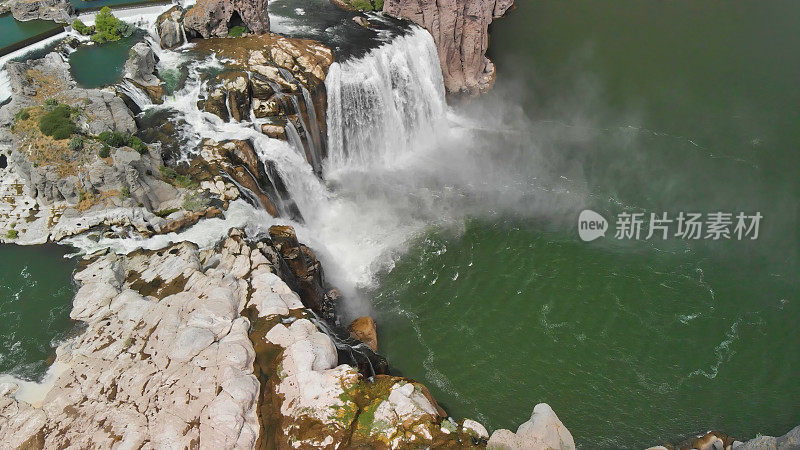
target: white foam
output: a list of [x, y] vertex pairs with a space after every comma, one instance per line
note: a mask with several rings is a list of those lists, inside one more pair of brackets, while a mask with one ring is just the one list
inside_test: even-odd
[[23, 401], [30, 404], [35, 407], [41, 406], [47, 393], [51, 390], [57, 378], [70, 367], [69, 364], [55, 361], [48, 369], [41, 382], [23, 380], [7, 374], [0, 374], [0, 384], [5, 383], [13, 383], [19, 388], [13, 393], [13, 397], [19, 401]]

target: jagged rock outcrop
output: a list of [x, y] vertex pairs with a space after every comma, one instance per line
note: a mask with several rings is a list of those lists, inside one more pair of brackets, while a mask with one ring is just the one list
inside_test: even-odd
[[257, 301], [259, 292], [250, 297], [244, 275], [269, 274], [268, 260], [259, 252], [254, 252], [239, 240], [231, 240], [219, 249], [200, 252], [194, 244], [181, 243], [160, 251], [142, 251], [123, 256], [108, 254], [91, 261], [74, 276], [81, 286], [75, 297], [71, 317], [87, 324], [86, 330], [74, 340], [59, 347], [56, 362], [65, 369], [37, 408], [6, 396], [0, 398], [0, 442], [18, 443], [36, 440], [48, 448], [78, 447], [167, 448], [252, 448], [261, 428], [256, 413], [259, 384], [253, 373], [254, 351], [248, 337], [249, 321], [238, 313], [248, 301]]
[[15, 19], [21, 21], [26, 21], [38, 19], [46, 20], [50, 20], [61, 23], [67, 23], [75, 14], [74, 8], [70, 0], [9, 0], [5, 5], [10, 11]]
[[234, 39], [209, 39], [198, 42], [197, 49], [214, 53], [230, 60], [229, 69], [208, 83], [209, 91], [198, 103], [199, 108], [230, 121], [229, 109], [234, 120], [249, 119], [251, 110], [256, 118], [267, 119], [273, 122], [262, 128], [269, 136], [292, 140], [294, 145], [302, 146], [307, 161], [317, 173], [321, 173], [321, 162], [326, 154], [326, 126], [325, 115], [327, 107], [324, 81], [334, 58], [332, 50], [317, 42], [305, 39], [288, 38], [271, 34]]
[[396, 17], [408, 19], [424, 27], [431, 33], [437, 46], [446, 89], [450, 94], [466, 94], [472, 96], [485, 92], [493, 86], [495, 77], [495, 67], [485, 55], [489, 45], [488, 27], [493, 19], [501, 17], [513, 5], [513, 0], [386, 0], [383, 8], [384, 12]]
[[157, 59], [153, 51], [147, 43], [143, 42], [139, 42], [132, 47], [130, 51], [130, 55], [124, 66], [124, 76], [129, 79], [142, 86], [156, 86], [160, 84], [160, 79], [155, 75]]
[[764, 449], [787, 450], [793, 450], [800, 449], [800, 426], [797, 426], [782, 436], [777, 437], [767, 436], [760, 436], [746, 442], [740, 444], [735, 442], [732, 447], [737, 450], [757, 450]]
[[199, 0], [196, 4], [187, 10], [183, 20], [187, 30], [192, 30], [204, 38], [217, 37], [226, 37], [231, 27], [242, 24], [251, 32], [258, 34], [269, 32], [268, 0]]
[[311, 249], [299, 243], [293, 228], [288, 226], [271, 226], [269, 230], [269, 234], [276, 248], [288, 265], [293, 275], [295, 289], [301, 297], [304, 305], [325, 319], [331, 321], [335, 321], [336, 302], [340, 295], [326, 286], [322, 266]]
[[535, 406], [530, 420], [519, 426], [516, 433], [504, 429], [496, 430], [491, 436], [488, 442], [490, 448], [513, 450], [520, 450], [575, 449], [575, 444], [571, 434], [558, 418], [550, 406], [543, 402]]
[[183, 22], [185, 14], [185, 10], [180, 6], [176, 5], [163, 13], [156, 19], [156, 28], [159, 38], [161, 48], [166, 49], [173, 49], [185, 43], [185, 34], [183, 28]]

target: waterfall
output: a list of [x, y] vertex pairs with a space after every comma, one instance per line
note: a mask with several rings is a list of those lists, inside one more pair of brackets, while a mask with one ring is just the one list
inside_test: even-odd
[[176, 23], [176, 24], [180, 29], [181, 30], [182, 44], [180, 45], [184, 45], [189, 43], [188, 37], [187, 37], [185, 29], [182, 23]]
[[324, 144], [321, 136], [319, 123], [315, 105], [307, 88], [301, 84], [300, 87], [302, 91], [304, 101], [309, 123], [310, 140], [314, 142], [314, 151], [312, 154], [312, 163], [316, 172], [321, 174], [321, 162], [324, 153], [323, 148]]
[[12, 94], [11, 85], [10, 79], [4, 67], [0, 71], [0, 104], [2, 104], [8, 100], [9, 100]]
[[436, 47], [430, 34], [422, 28], [414, 27], [410, 32], [370, 52], [362, 58], [335, 63], [331, 66], [325, 82], [328, 95], [327, 123], [328, 127], [328, 156], [325, 170], [335, 170], [348, 167], [369, 165], [412, 148], [419, 139], [431, 134], [446, 111], [443, 81]]
[[154, 104], [148, 95], [142, 89], [138, 87], [129, 80], [124, 79], [117, 85], [118, 91], [124, 94], [142, 110]]

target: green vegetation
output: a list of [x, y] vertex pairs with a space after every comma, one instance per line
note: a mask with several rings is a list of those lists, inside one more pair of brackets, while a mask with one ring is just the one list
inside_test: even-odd
[[101, 9], [96, 16], [95, 21], [94, 33], [90, 39], [99, 44], [110, 42], [117, 41], [123, 37], [129, 37], [133, 32], [133, 26], [116, 18], [112, 13], [109, 7], [106, 6]]
[[129, 146], [140, 154], [145, 154], [149, 151], [147, 145], [139, 138], [135, 136], [129, 136], [123, 133], [108, 131], [104, 131], [98, 135], [98, 139], [107, 146], [117, 148], [125, 146]]
[[[60, 140], [68, 138], [78, 130], [71, 117], [72, 111], [70, 107], [66, 105], [56, 103], [51, 110], [39, 118], [38, 124], [39, 128], [42, 133], [55, 139]], [[46, 103], [46, 109], [50, 106]]]
[[155, 215], [163, 218], [168, 216], [175, 212], [179, 211], [179, 208], [166, 208], [168, 209], [164, 209], [154, 212]]
[[51, 111], [55, 109], [55, 108], [59, 106], [59, 102], [55, 99], [51, 98], [47, 98], [49, 99], [46, 99], [43, 105], [43, 108], [47, 111]]
[[107, 131], [99, 133], [98, 138], [99, 140], [108, 146], [118, 148], [127, 145], [129, 138], [124, 134], [117, 132]]
[[164, 179], [172, 184], [183, 188], [192, 189], [196, 189], [199, 185], [195, 182], [187, 175], [182, 175], [177, 173], [174, 169], [162, 165], [159, 169]]
[[383, 9], [384, 0], [350, 0], [346, 2], [354, 9], [362, 11], [379, 11]]
[[139, 153], [143, 155], [148, 152], [148, 148], [146, 144], [139, 138], [135, 136], [131, 136], [127, 144], [133, 149]]
[[228, 34], [229, 37], [240, 37], [245, 33], [250, 31], [245, 27], [240, 25], [239, 25], [233, 27], [229, 29]]
[[75, 29], [80, 35], [88, 36], [94, 33], [94, 27], [85, 25], [82, 21], [76, 19], [72, 24], [73, 29]]
[[15, 114], [14, 120], [15, 122], [27, 120], [31, 117], [30, 116], [29, 109], [27, 108], [23, 108]]
[[73, 136], [71, 140], [70, 141], [69, 146], [70, 150], [74, 151], [78, 151], [83, 149], [84, 143], [84, 138], [80, 136]]
[[6, 238], [9, 239], [16, 239], [19, 237], [19, 233], [17, 230], [13, 229], [9, 229], [6, 234]]
[[110, 149], [108, 145], [104, 143], [98, 153], [101, 158], [106, 158], [110, 156]]
[[132, 196], [128, 187], [123, 187], [120, 191], [119, 195], [120, 199], [129, 198]]
[[183, 209], [190, 211], [199, 211], [206, 208], [208, 204], [208, 200], [200, 194], [193, 192], [191, 192], [184, 197], [184, 200], [182, 205]]

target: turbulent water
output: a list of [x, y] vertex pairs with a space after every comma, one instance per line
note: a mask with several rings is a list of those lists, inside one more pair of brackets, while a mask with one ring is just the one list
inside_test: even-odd
[[73, 265], [62, 259], [66, 251], [53, 245], [48, 245], [31, 249], [0, 244], [0, 271], [3, 275], [0, 284], [0, 374], [10, 374], [26, 380], [39, 380], [45, 373], [48, 359], [53, 356], [56, 344], [66, 337], [72, 325], [69, 319], [69, 311], [74, 290], [71, 278]]

